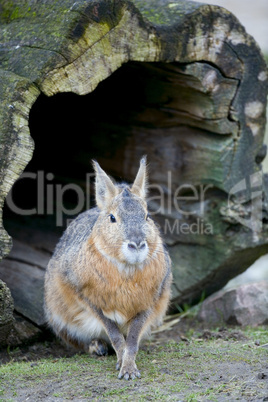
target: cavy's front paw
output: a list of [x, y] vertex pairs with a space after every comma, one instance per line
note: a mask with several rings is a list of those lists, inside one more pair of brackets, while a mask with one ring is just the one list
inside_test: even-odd
[[126, 380], [138, 378], [142, 377], [134, 361], [130, 362], [129, 360], [127, 363], [123, 363], [123, 364], [120, 370], [118, 377], [120, 379], [124, 378]]

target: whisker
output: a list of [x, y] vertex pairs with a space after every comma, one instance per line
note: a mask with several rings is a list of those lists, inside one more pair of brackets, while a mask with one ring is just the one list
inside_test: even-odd
[[[152, 258], [155, 253], [155, 256], [160, 255], [164, 255], [166, 254], [164, 250], [157, 248], [151, 249], [149, 246], [149, 250], [147, 258], [150, 259]], [[119, 249], [120, 246], [104, 246], [106, 247], [102, 247], [99, 251], [107, 251], [111, 250], [111, 251], [115, 249]]]

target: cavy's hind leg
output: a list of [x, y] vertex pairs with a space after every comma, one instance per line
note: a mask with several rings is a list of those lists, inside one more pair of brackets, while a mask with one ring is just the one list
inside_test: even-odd
[[94, 339], [90, 342], [88, 350], [90, 354], [92, 354], [100, 356], [104, 356], [108, 355], [108, 353], [109, 349], [107, 344], [104, 340], [98, 339]]

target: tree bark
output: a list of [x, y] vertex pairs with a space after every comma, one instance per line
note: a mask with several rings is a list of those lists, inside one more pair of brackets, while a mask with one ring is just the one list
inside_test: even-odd
[[14, 306], [10, 291], [4, 282], [0, 280], [0, 346], [4, 346], [5, 342], [9, 335], [14, 323], [13, 312]]

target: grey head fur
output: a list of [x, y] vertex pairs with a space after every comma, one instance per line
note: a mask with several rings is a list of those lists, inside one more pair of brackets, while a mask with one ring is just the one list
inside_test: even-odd
[[148, 245], [146, 239], [146, 232], [147, 221], [146, 223], [147, 213], [144, 201], [139, 197], [132, 193], [128, 187], [125, 187], [121, 193], [117, 196], [117, 213], [121, 223], [121, 229], [123, 232], [125, 240], [122, 247], [123, 254], [125, 255], [129, 263], [135, 264], [143, 262], [147, 256], [148, 252]]
[[[112, 222], [118, 225], [118, 241], [123, 242], [119, 246], [128, 264], [139, 264], [144, 262], [148, 254], [148, 245], [146, 239], [146, 228], [148, 225], [146, 221], [147, 213], [147, 208], [145, 200], [147, 184], [146, 163], [145, 157], [140, 160], [140, 166], [138, 172], [131, 189], [125, 184], [116, 185], [102, 169], [97, 162], [93, 161], [94, 168], [96, 173], [96, 202], [101, 211], [102, 215], [106, 214], [110, 214]], [[113, 210], [116, 211], [117, 218], [113, 216]], [[117, 234], [113, 228], [113, 236]], [[117, 219], [119, 221], [115, 223]]]
[[121, 194], [121, 199], [118, 204], [118, 215], [120, 216], [120, 220], [123, 222], [123, 226], [125, 237], [133, 245], [131, 246], [139, 248], [141, 244], [145, 241], [146, 237], [145, 229], [146, 219], [146, 213], [140, 199], [136, 196], [132, 194], [128, 188], [125, 188]]

